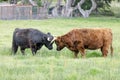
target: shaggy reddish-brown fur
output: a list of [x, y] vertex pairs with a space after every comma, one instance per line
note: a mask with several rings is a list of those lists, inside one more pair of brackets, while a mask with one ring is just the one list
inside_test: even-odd
[[85, 28], [83, 29], [74, 29], [66, 34], [61, 36], [58, 36], [55, 41], [55, 42], [57, 46], [57, 50], [59, 51], [65, 47], [67, 47], [69, 49], [74, 52], [75, 57], [77, 57], [77, 56], [80, 51], [83, 58], [85, 55], [85, 49], [89, 49], [92, 50], [99, 49], [100, 47], [103, 56], [106, 57], [108, 53], [109, 47], [111, 50], [111, 56], [113, 55], [112, 40], [112, 33], [111, 29], [104, 28], [100, 28], [90, 29]]

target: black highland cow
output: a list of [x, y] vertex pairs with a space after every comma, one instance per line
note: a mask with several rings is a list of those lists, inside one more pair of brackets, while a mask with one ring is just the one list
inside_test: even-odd
[[37, 50], [39, 50], [44, 44], [50, 51], [53, 47], [52, 44], [54, 43], [52, 42], [51, 44], [52, 39], [53, 40], [53, 36], [49, 33], [46, 34], [36, 29], [29, 28], [27, 29], [22, 29], [16, 28], [13, 34], [12, 49], [12, 50], [15, 55], [17, 51], [19, 46], [20, 46], [20, 49], [23, 55], [24, 55], [24, 52], [26, 48], [30, 48], [32, 52], [33, 55], [36, 54]]

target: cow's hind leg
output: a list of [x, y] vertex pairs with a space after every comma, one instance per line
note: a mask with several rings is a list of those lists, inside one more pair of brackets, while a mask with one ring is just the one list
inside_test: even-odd
[[18, 46], [15, 44], [13, 44], [12, 47], [12, 51], [14, 54], [15, 55], [18, 49]]
[[100, 48], [102, 49], [101, 50], [103, 57], [106, 57], [108, 53], [109, 46], [104, 46]]

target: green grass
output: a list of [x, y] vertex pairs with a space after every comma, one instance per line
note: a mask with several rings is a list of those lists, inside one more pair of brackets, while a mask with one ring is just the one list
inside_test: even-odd
[[[120, 37], [120, 20], [119, 18], [107, 17], [92, 17], [85, 19], [81, 18], [77, 18], [63, 19], [65, 18], [58, 19], [38, 20], [24, 20], [0, 21], [0, 80], [119, 80], [120, 72], [120, 41], [119, 43]], [[57, 36], [62, 35], [75, 28], [97, 28], [95, 27], [104, 28], [111, 28], [113, 32], [113, 39], [114, 55], [111, 59], [110, 52], [107, 57], [108, 58], [103, 58], [101, 53], [100, 50], [93, 50], [95, 51], [90, 50], [86, 50], [86, 58], [82, 59], [80, 53], [78, 59], [74, 59], [73, 57], [74, 57], [73, 53], [66, 48], [65, 48], [61, 51], [60, 52], [56, 51], [56, 46], [54, 43], [54, 48], [53, 50], [49, 50], [43, 46], [42, 49], [38, 51], [37, 55], [33, 56], [30, 50], [30, 49], [25, 50], [26, 54], [24, 57], [19, 50], [16, 55], [11, 55], [11, 51], [12, 35], [15, 28], [33, 28], [41, 30], [43, 32], [47, 33], [48, 31], [55, 36]]]

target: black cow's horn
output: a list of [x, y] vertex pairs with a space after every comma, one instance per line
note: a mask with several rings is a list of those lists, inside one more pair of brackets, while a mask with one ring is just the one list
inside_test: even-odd
[[51, 42], [52, 43], [55, 41], [56, 37], [55, 36]]

